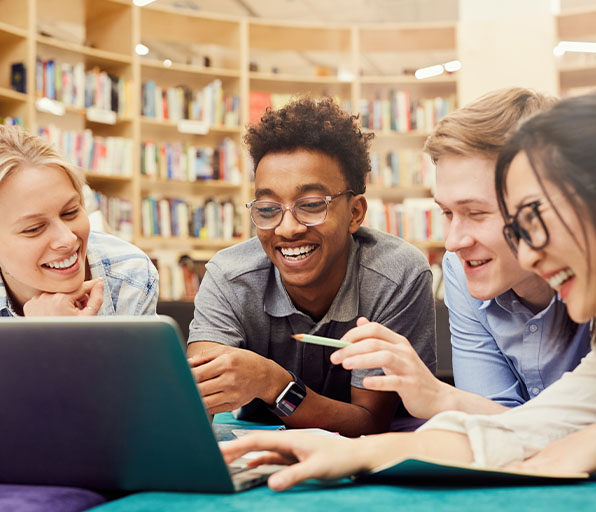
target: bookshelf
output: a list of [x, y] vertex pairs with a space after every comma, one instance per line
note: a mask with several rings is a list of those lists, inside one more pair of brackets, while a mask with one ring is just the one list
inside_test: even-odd
[[[450, 101], [457, 92], [457, 73], [419, 81], [412, 76], [412, 69], [456, 59], [456, 24], [308, 24], [208, 14], [154, 4], [141, 8], [126, 0], [0, 0], [0, 118], [17, 118], [28, 130], [44, 133], [84, 168], [102, 210], [120, 235], [130, 239], [154, 258], [175, 267], [181, 254], [201, 261], [210, 258], [216, 251], [249, 238], [252, 227], [244, 204], [253, 197], [251, 163], [241, 144], [245, 124], [258, 117], [267, 104], [279, 106], [295, 95], [333, 96], [343, 108], [365, 117], [364, 105], [379, 100], [381, 114], [398, 91], [410, 115], [406, 126], [369, 123], [376, 134], [372, 149], [379, 164], [377, 181], [369, 183], [367, 195], [381, 204], [431, 196], [432, 170], [416, 158], [437, 117], [435, 97]], [[178, 220], [200, 218], [200, 209], [210, 207], [213, 220], [216, 207], [226, 210], [226, 229], [185, 229], [176, 237], [173, 216], [181, 215]], [[25, 93], [11, 89], [11, 65], [20, 62], [26, 67]], [[441, 250], [440, 241], [415, 240], [424, 251]], [[104, 154], [105, 160], [85, 160], [89, 146]], [[168, 210], [170, 227], [163, 230], [160, 208]], [[157, 212], [159, 218], [148, 221], [142, 217], [148, 211]], [[75, 92], [92, 88], [96, 92], [77, 97]], [[146, 55], [137, 54], [137, 44], [145, 45]], [[432, 110], [424, 114], [424, 100]]]
[[[576, 95], [596, 90], [596, 53], [577, 53], [568, 52], [556, 57], [558, 66], [559, 84], [559, 89], [561, 96]], [[588, 10], [575, 10], [563, 13], [556, 17], [556, 28], [559, 41], [571, 41], [596, 43], [596, 9], [592, 8]]]

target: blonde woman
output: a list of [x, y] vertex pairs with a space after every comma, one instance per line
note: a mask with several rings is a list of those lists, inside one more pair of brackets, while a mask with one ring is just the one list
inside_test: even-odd
[[132, 245], [108, 234], [90, 231], [89, 220], [84, 207], [82, 189], [84, 182], [79, 171], [64, 160], [53, 147], [38, 137], [31, 135], [16, 127], [0, 126], [0, 317], [20, 316], [117, 315], [155, 315], [158, 292], [158, 276], [155, 267], [144, 253]]

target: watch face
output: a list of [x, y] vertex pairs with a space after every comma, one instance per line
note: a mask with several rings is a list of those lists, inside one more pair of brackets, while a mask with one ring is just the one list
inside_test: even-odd
[[296, 382], [291, 382], [281, 394], [276, 401], [276, 408], [279, 415], [286, 416], [291, 415], [302, 402], [306, 395], [305, 390]]

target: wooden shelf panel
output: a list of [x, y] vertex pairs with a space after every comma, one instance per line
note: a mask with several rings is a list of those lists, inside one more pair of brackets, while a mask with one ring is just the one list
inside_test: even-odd
[[195, 66], [173, 62], [170, 66], [165, 66], [162, 60], [151, 59], [141, 59], [141, 67], [155, 69], [168, 73], [174, 73], [174, 72], [191, 75], [203, 75], [215, 78], [225, 77], [236, 78], [240, 78], [240, 70], [220, 68], [215, 68], [200, 66]]
[[361, 25], [359, 28], [361, 52], [393, 53], [408, 52], [423, 52], [443, 50], [455, 50], [457, 46], [457, 32], [455, 23], [409, 24], [392, 24], [385, 24]]
[[61, 50], [86, 56], [87, 57], [98, 63], [104, 62], [110, 64], [114, 63], [128, 65], [132, 64], [132, 57], [129, 55], [121, 54], [114, 52], [93, 48], [69, 42], [61, 41], [57, 39], [41, 35], [37, 35], [36, 39], [39, 44], [44, 45]]
[[405, 75], [383, 76], [362, 76], [360, 79], [360, 83], [365, 84], [370, 84], [374, 85], [378, 84], [401, 85], [412, 85], [421, 86], [429, 84], [455, 86], [457, 85], [457, 74], [444, 74], [439, 76], [420, 80], [412, 76]]
[[596, 35], [596, 9], [583, 9], [575, 10], [561, 14], [556, 17], [557, 30], [558, 36], [560, 40], [576, 40], [583, 37]]
[[317, 85], [325, 85], [329, 84], [336, 85], [347, 85], [352, 82], [343, 81], [334, 76], [327, 76], [323, 77], [315, 76], [308, 76], [282, 73], [278, 74], [274, 73], [255, 72], [251, 72], [249, 76], [252, 82], [258, 85], [270, 82], [279, 83], [286, 83], [290, 86], [296, 83], [312, 84]]
[[27, 100], [27, 94], [15, 91], [11, 89], [4, 87], [0, 87], [0, 99], [4, 99], [13, 100], [17, 102], [25, 103]]
[[15, 38], [24, 39], [28, 37], [28, 33], [27, 30], [4, 22], [0, 21], [0, 41], [3, 42], [8, 38]]
[[132, 181], [132, 176], [112, 175], [97, 173], [90, 171], [86, 171], [85, 176], [88, 182], [91, 182], [99, 184], [130, 184]]
[[350, 26], [337, 24], [319, 24], [319, 25], [278, 21], [263, 21], [252, 19], [249, 24], [249, 49], [262, 49], [278, 51], [286, 50], [303, 52], [308, 51], [317, 51], [349, 53], [351, 49], [351, 43], [352, 39]]
[[[142, 116], [141, 119], [142, 124], [149, 126], [153, 126], [177, 130], [178, 126], [177, 122], [170, 121], [166, 120], [161, 120], [144, 116]], [[243, 131], [241, 127], [213, 126], [209, 126], [209, 132], [214, 132], [224, 134], [239, 134]], [[195, 135], [202, 136], [201, 134], [197, 134]]]
[[444, 241], [440, 241], [426, 240], [422, 241], [412, 240], [406, 240], [411, 244], [421, 249], [437, 249], [444, 250], [445, 246]]
[[166, 6], [149, 5], [141, 9], [141, 37], [188, 44], [192, 43], [201, 44], [211, 44], [240, 49], [240, 18], [219, 15], [199, 13], [189, 9], [176, 9]]
[[593, 86], [596, 88], [596, 65], [591, 66], [582, 66], [559, 68], [559, 75], [560, 87], [563, 89], [574, 87]]
[[205, 180], [193, 181], [156, 179], [148, 178], [143, 176], [141, 180], [141, 188], [143, 192], [152, 192], [174, 196], [190, 196], [194, 197], [207, 195], [238, 194], [241, 190], [241, 185], [218, 180]]
[[408, 197], [429, 197], [432, 195], [430, 189], [422, 185], [400, 186], [387, 186], [371, 184], [367, 184], [366, 189], [366, 198], [379, 198], [386, 202], [399, 202]]
[[181, 251], [189, 251], [195, 249], [199, 249], [217, 251], [236, 244], [244, 240], [240, 238], [228, 240], [218, 239], [204, 239], [189, 237], [169, 237], [169, 238], [157, 236], [151, 237], [139, 237], [134, 243], [142, 249], [150, 250], [167, 249], [173, 249]]

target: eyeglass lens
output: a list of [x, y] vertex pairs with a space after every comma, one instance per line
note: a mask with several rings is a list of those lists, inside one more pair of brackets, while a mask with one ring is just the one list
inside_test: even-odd
[[[307, 225], [316, 225], [325, 221], [327, 214], [328, 204], [324, 197], [306, 197], [298, 200], [292, 205], [287, 207], [292, 213], [298, 222]], [[269, 201], [256, 201], [250, 209], [251, 217], [256, 226], [261, 228], [276, 227], [280, 222], [285, 209], [281, 203]]]

